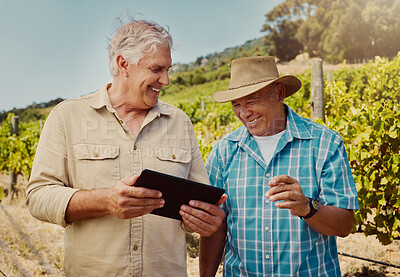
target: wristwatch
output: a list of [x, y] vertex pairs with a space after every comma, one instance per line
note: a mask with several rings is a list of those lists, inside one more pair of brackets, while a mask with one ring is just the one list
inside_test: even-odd
[[301, 219], [308, 219], [310, 218], [318, 212], [319, 208], [319, 204], [317, 200], [313, 199], [308, 197], [309, 201], [310, 211], [306, 216], [302, 217], [300, 216]]

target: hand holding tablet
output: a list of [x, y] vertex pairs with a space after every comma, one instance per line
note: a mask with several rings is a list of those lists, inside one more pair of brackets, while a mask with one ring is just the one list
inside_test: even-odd
[[147, 169], [142, 171], [142, 172], [134, 186], [139, 187], [144, 187], [157, 190], [162, 192], [162, 197], [165, 201], [165, 204], [163, 208], [153, 210], [152, 214], [158, 215], [178, 220], [182, 220], [180, 213], [179, 215], [180, 208], [183, 204], [188, 205], [190, 200], [198, 200], [212, 204], [216, 204], [226, 190], [208, 185], [182, 178], [155, 171]]

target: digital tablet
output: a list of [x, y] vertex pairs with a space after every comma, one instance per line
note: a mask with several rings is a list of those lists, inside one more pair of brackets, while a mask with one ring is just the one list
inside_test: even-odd
[[137, 187], [143, 187], [153, 189], [162, 192], [162, 197], [165, 201], [164, 207], [153, 210], [152, 214], [153, 214], [179, 220], [183, 220], [179, 213], [181, 205], [185, 204], [188, 205], [190, 200], [198, 200], [212, 204], [216, 204], [225, 191], [225, 190], [201, 183], [178, 177], [155, 171], [147, 169], [144, 169], [140, 175], [135, 185]]

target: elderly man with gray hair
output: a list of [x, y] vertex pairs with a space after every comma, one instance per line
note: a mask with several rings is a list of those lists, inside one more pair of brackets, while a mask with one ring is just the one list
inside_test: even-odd
[[168, 69], [171, 65], [171, 54], [172, 40], [170, 34], [162, 27], [153, 22], [141, 20], [128, 23], [118, 30], [112, 39], [109, 47], [110, 69], [114, 81], [102, 87], [96, 93], [62, 102], [52, 110], [45, 124], [36, 153], [31, 176], [26, 192], [26, 202], [32, 215], [38, 219], [65, 227], [64, 269], [67, 276], [187, 276], [185, 230], [196, 231], [202, 236], [208, 236], [218, 229], [224, 217], [224, 213], [218, 205], [227, 199], [224, 194], [216, 205], [198, 201], [192, 201], [181, 208], [182, 221], [150, 214], [155, 209], [163, 207], [165, 201], [160, 191], [134, 186], [139, 174], [146, 168], [204, 183], [209, 182], [191, 122], [184, 112], [158, 99], [161, 88], [169, 85]]

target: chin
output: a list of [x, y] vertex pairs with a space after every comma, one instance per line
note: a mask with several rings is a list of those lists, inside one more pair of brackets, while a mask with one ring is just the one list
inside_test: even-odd
[[245, 125], [250, 134], [255, 135], [257, 136], [258, 134], [256, 133], [258, 133], [256, 129], [252, 128], [248, 127], [250, 126]]
[[147, 105], [151, 108], [157, 105], [158, 101], [158, 97], [157, 99], [153, 99], [150, 101], [146, 102]]
[[254, 130], [252, 131], [249, 130], [249, 133], [254, 136], [264, 136], [264, 133], [259, 131]]

